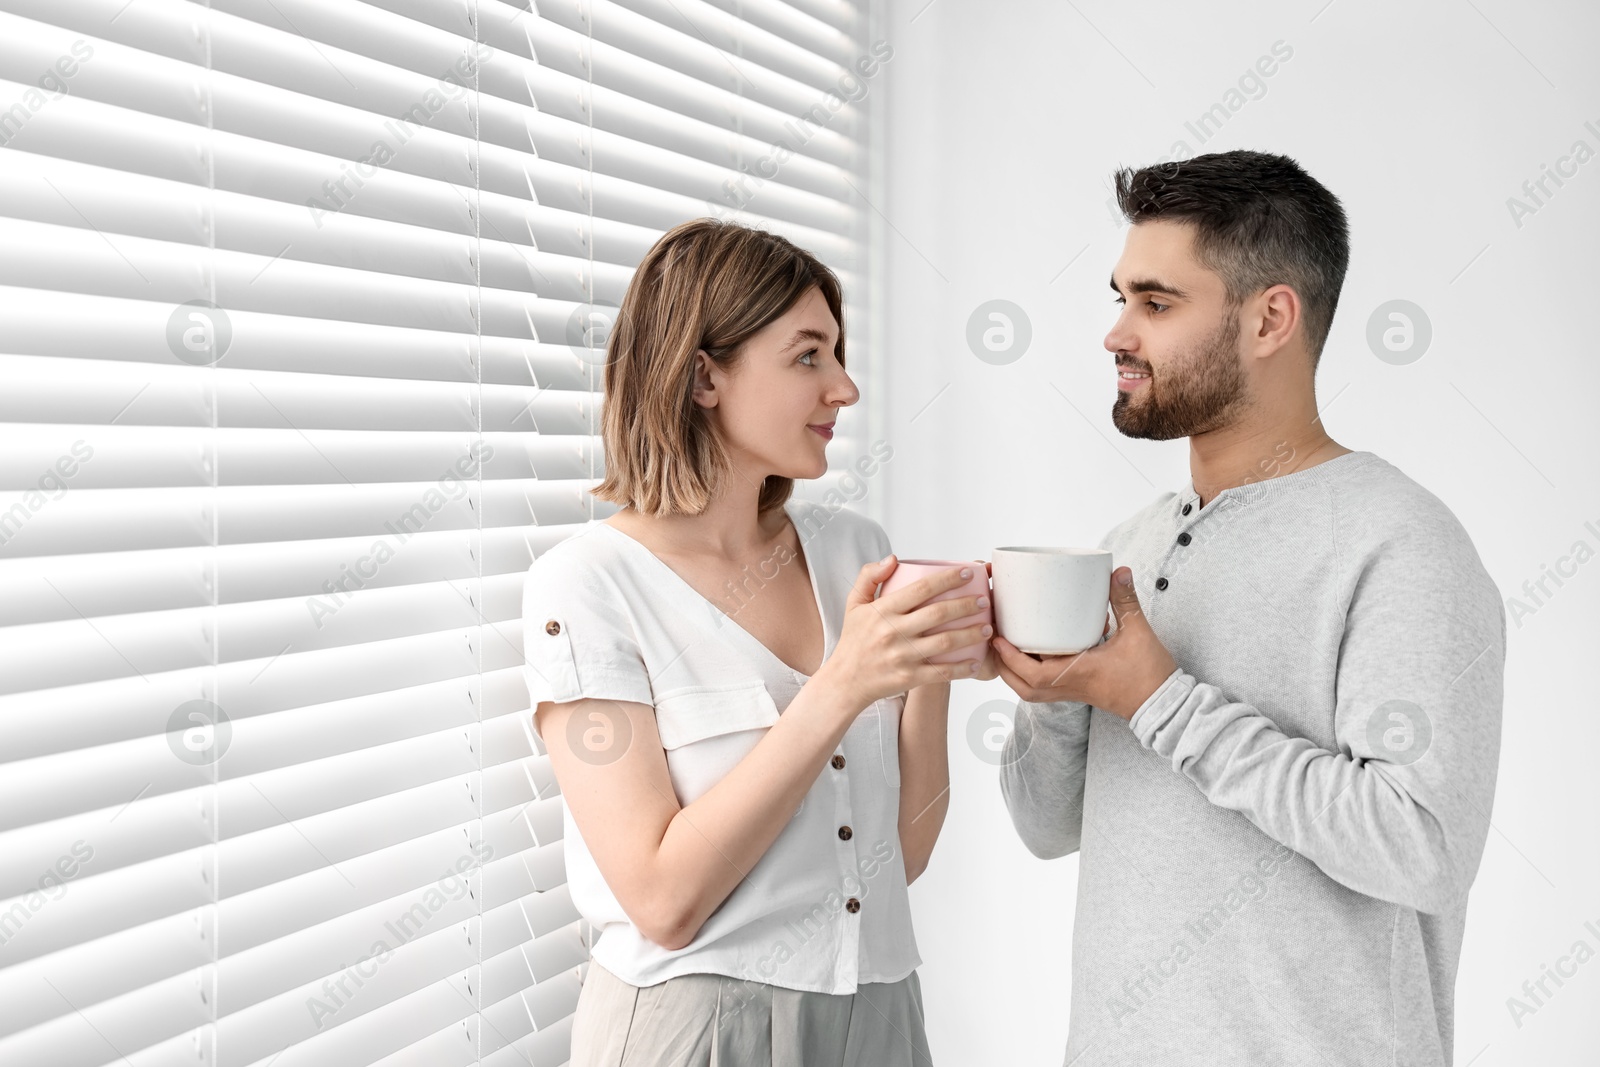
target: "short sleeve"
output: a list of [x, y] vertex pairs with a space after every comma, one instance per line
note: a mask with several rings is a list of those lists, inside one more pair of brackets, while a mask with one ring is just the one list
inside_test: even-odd
[[563, 703], [586, 698], [630, 701], [654, 705], [651, 685], [627, 601], [607, 576], [585, 560], [553, 550], [535, 561], [525, 576], [522, 611], [525, 676], [533, 709], [543, 702]]

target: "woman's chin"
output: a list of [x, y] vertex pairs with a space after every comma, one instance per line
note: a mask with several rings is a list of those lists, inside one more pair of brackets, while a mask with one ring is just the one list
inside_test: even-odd
[[778, 472], [776, 476], [789, 478], [793, 480], [814, 480], [824, 477], [828, 472], [829, 468], [825, 455], [810, 463], [796, 463], [787, 471]]

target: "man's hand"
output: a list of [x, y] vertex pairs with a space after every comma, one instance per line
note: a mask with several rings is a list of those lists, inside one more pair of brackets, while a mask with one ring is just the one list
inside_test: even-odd
[[990, 641], [1000, 658], [999, 675], [1024, 700], [1035, 703], [1070, 701], [1087, 703], [1129, 720], [1178, 666], [1151, 628], [1140, 607], [1129, 567], [1119, 567], [1112, 575], [1110, 603], [1118, 629], [1100, 644], [1073, 655], [1036, 657], [1022, 652], [996, 634]]

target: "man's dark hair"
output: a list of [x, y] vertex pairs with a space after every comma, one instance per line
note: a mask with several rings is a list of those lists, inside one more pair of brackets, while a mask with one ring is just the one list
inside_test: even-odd
[[1249, 296], [1279, 283], [1291, 286], [1301, 298], [1306, 342], [1315, 368], [1330, 330], [1349, 260], [1348, 223], [1339, 199], [1289, 157], [1251, 151], [1237, 150], [1116, 172], [1115, 183], [1118, 205], [1131, 224], [1161, 219], [1193, 225], [1197, 258], [1222, 278], [1233, 309]]

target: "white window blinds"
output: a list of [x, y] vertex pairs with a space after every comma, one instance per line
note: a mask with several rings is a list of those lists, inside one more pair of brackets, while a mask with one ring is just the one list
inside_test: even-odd
[[[866, 258], [866, 90], [893, 51], [870, 40], [867, 12], [841, 0], [371, 0], [0, 0], [0, 1065], [553, 1066], [564, 1063], [587, 937], [564, 886], [559, 795], [532, 732], [521, 674], [521, 579], [532, 558], [605, 511], [583, 491], [599, 478], [598, 409], [604, 331], [640, 256], [667, 227], [716, 212], [782, 232], [835, 267], [857, 310]], [[842, 475], [867, 448], [845, 431], [832, 447]], [[849, 315], [856, 371], [867, 349], [859, 315]]]

